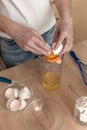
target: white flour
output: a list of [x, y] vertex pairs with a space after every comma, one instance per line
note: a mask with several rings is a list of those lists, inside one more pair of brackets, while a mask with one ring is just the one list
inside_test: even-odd
[[83, 122], [84, 125], [84, 122], [87, 126], [87, 97], [83, 96], [78, 99], [77, 100], [75, 106], [74, 118], [76, 118], [77, 122], [80, 122], [78, 123]]

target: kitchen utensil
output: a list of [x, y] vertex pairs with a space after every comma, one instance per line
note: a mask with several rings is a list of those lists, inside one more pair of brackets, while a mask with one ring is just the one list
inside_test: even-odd
[[79, 68], [81, 76], [85, 84], [87, 85], [87, 65], [82, 62], [76, 55], [74, 51], [70, 51], [70, 55], [73, 57], [77, 64]]
[[5, 77], [0, 77], [0, 82], [11, 83], [17, 82], [19, 81], [12, 80]]
[[40, 66], [41, 76], [41, 81], [43, 88], [44, 88], [49, 91], [54, 91], [60, 88], [61, 84], [61, 80], [62, 66], [64, 64], [61, 63], [59, 64], [55, 62], [50, 62], [46, 60], [43, 56], [40, 56], [39, 59]]
[[33, 100], [28, 106], [25, 111], [24, 114], [24, 122], [25, 130], [60, 130], [62, 126], [64, 117], [64, 111], [61, 105], [62, 104], [60, 104], [54, 100], [53, 99], [45, 98], [39, 98], [34, 100]]

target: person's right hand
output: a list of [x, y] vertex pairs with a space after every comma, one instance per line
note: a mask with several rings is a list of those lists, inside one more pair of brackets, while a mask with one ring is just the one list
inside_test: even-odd
[[47, 46], [47, 44], [39, 33], [35, 30], [31, 28], [22, 26], [21, 25], [17, 25], [15, 30], [17, 31], [13, 31], [12, 36], [12, 37], [14, 40], [18, 45], [19, 47], [20, 45], [20, 48], [26, 51], [31, 51], [33, 53], [41, 55], [41, 54], [45, 55], [49, 55], [51, 53], [51, 49]]

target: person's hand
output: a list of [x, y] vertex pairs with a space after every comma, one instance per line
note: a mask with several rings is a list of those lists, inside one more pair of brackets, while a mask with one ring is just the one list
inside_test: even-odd
[[51, 53], [51, 49], [49, 48], [44, 40], [40, 34], [35, 30], [31, 28], [26, 27], [19, 25], [18, 26], [17, 24], [16, 29], [17, 30], [15, 34], [13, 31], [12, 37], [21, 49], [25, 50], [26, 51], [31, 51], [33, 53], [38, 54], [49, 55]]
[[63, 44], [63, 48], [61, 52], [60, 53], [61, 56], [63, 54], [70, 51], [73, 45], [73, 24], [71, 19], [69, 22], [68, 18], [66, 21], [62, 20], [57, 28], [54, 39], [53, 43], [56, 42], [56, 46], [55, 44], [54, 49], [55, 50], [59, 47], [62, 42]]

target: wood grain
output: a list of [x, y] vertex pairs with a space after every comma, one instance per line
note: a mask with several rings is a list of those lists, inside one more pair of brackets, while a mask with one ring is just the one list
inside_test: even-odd
[[[38, 60], [33, 60], [30, 62], [26, 62], [24, 63], [11, 68], [4, 71], [0, 72], [0, 76], [3, 76], [12, 79], [20, 81], [27, 81], [31, 83], [31, 88], [32, 86], [35, 96], [35, 98], [42, 96], [54, 99], [59, 102], [62, 106], [64, 110], [64, 121], [61, 130], [87, 130], [87, 127], [81, 126], [79, 125], [75, 122], [73, 117], [74, 113], [74, 109], [75, 101], [76, 101], [78, 97], [85, 96], [87, 96], [87, 88], [84, 84], [80, 76], [80, 74], [78, 68], [76, 64], [70, 55], [67, 53], [64, 58], [63, 68], [62, 73], [62, 80], [60, 89], [56, 90], [58, 91], [49, 92], [44, 89], [41, 84], [41, 78], [39, 64]], [[0, 109], [0, 130], [17, 130], [21, 129], [22, 130], [26, 130], [24, 127], [24, 112], [26, 111], [23, 111], [15, 113], [9, 113], [5, 111], [2, 109]], [[80, 43], [75, 45], [73, 48], [80, 58], [87, 64], [87, 41], [84, 41]], [[0, 83], [0, 89], [6, 86], [6, 84], [4, 83]]]

